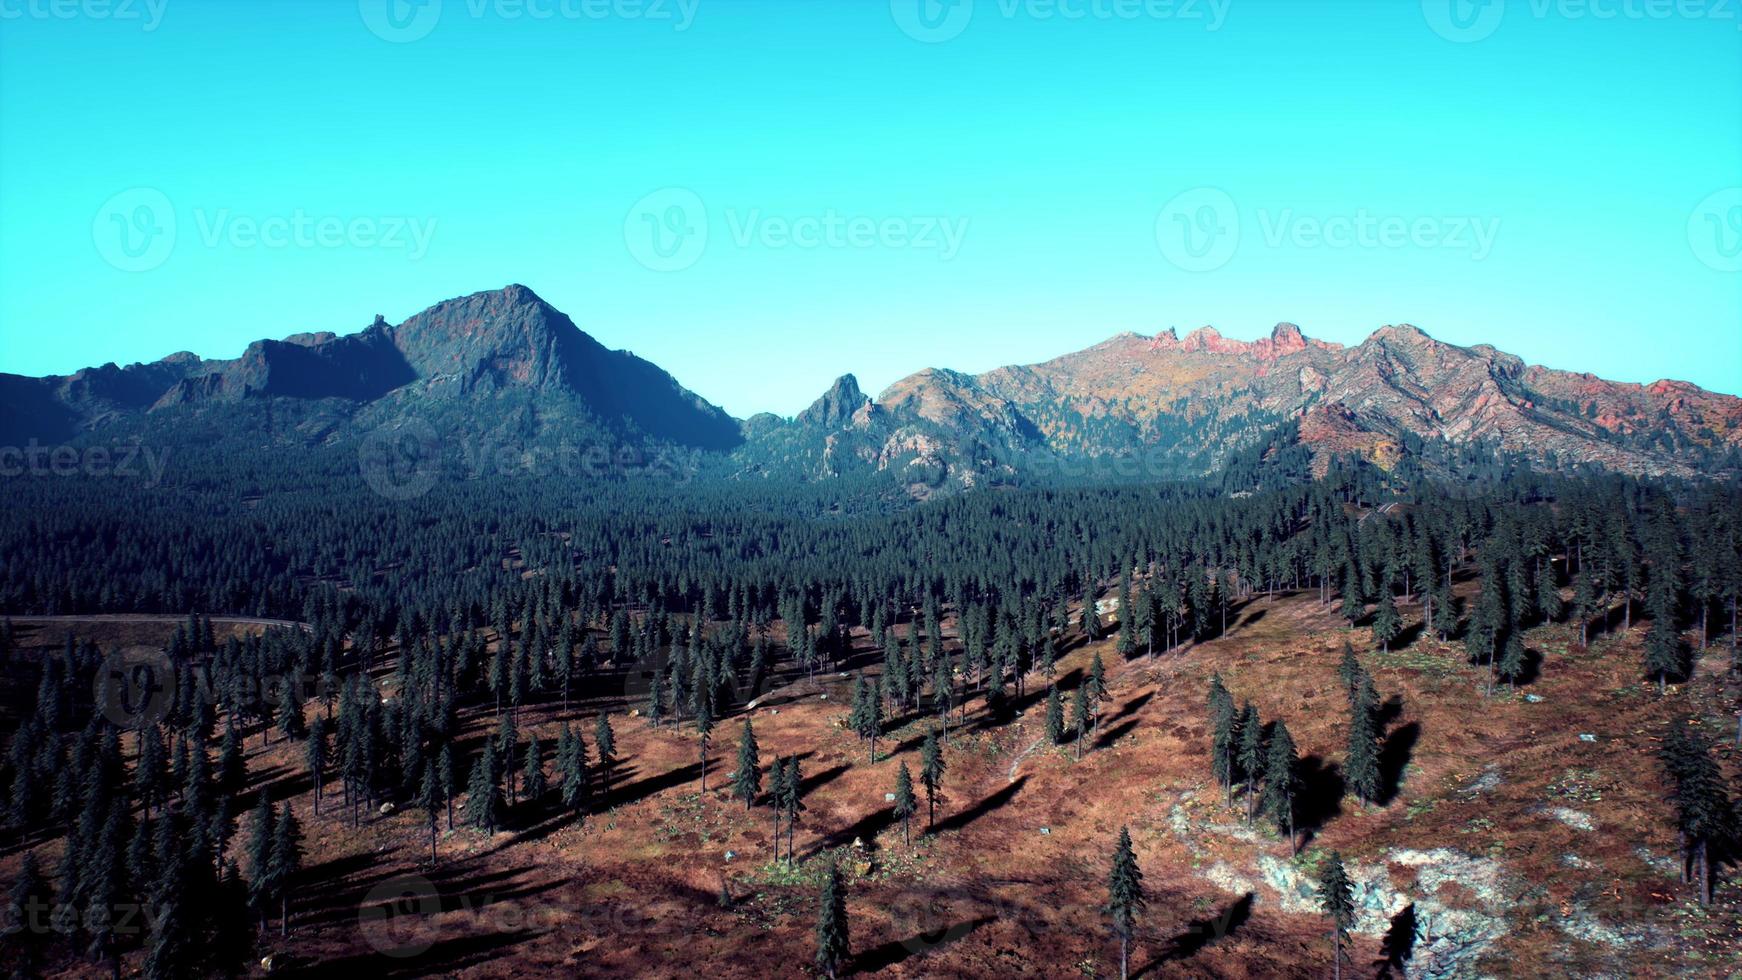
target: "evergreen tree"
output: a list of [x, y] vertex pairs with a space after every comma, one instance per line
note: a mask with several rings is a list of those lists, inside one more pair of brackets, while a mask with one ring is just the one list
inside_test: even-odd
[[1213, 675], [1210, 686], [1209, 700], [1212, 734], [1212, 764], [1214, 777], [1225, 787], [1225, 805], [1231, 806], [1232, 787], [1237, 778], [1237, 759], [1239, 714], [1218, 673]]
[[922, 766], [921, 779], [926, 791], [928, 802], [928, 829], [935, 823], [936, 802], [947, 767], [935, 730], [927, 732], [923, 743], [921, 760]]
[[1351, 705], [1348, 750], [1345, 766], [1345, 776], [1349, 789], [1364, 805], [1376, 802], [1381, 794], [1378, 735], [1373, 705], [1378, 701], [1370, 678], [1363, 678], [1362, 690]]
[[439, 816], [445, 803], [441, 779], [436, 770], [436, 761], [426, 760], [420, 781], [418, 795], [418, 805], [425, 811], [430, 842], [430, 860], [433, 866], [437, 860], [437, 837]]
[[1299, 789], [1299, 761], [1296, 747], [1284, 722], [1279, 719], [1274, 725], [1269, 741], [1265, 767], [1265, 810], [1275, 819], [1278, 831], [1288, 833], [1292, 852], [1297, 852], [1295, 829], [1295, 798]]
[[1259, 784], [1265, 770], [1266, 758], [1266, 745], [1264, 735], [1264, 727], [1257, 709], [1249, 702], [1245, 705], [1240, 726], [1239, 765], [1244, 778], [1246, 801], [1246, 822], [1251, 823], [1259, 796]]
[[835, 980], [846, 967], [850, 956], [850, 942], [844, 888], [837, 865], [831, 864], [826, 873], [820, 897], [816, 936], [817, 949], [815, 962], [821, 974]]
[[274, 823], [274, 834], [270, 860], [271, 875], [280, 905], [280, 937], [288, 936], [290, 916], [290, 898], [296, 878], [301, 872], [303, 855], [301, 829], [288, 800]]
[[911, 846], [910, 831], [910, 820], [917, 811], [917, 803], [914, 791], [911, 774], [905, 761], [902, 761], [898, 769], [893, 810], [893, 816], [902, 822], [904, 845]]
[[1090, 717], [1092, 713], [1090, 686], [1086, 680], [1078, 684], [1073, 693], [1072, 718], [1072, 725], [1074, 733], [1073, 744], [1073, 758], [1080, 760], [1082, 749], [1090, 724]]
[[503, 804], [495, 742], [487, 740], [473, 765], [467, 786], [467, 798], [464, 815], [468, 825], [490, 834], [495, 834]]
[[595, 749], [597, 753], [597, 766], [601, 787], [601, 794], [607, 801], [609, 797], [610, 784], [615, 762], [617, 758], [614, 732], [607, 712], [602, 711], [597, 717], [595, 728]]
[[1497, 667], [1500, 677], [1508, 683], [1509, 689], [1515, 692], [1517, 679], [1523, 675], [1527, 667], [1527, 650], [1521, 635], [1517, 630], [1509, 632], [1503, 646], [1503, 651]]
[[269, 910], [275, 901], [277, 885], [272, 864], [272, 849], [275, 836], [275, 814], [267, 794], [263, 789], [254, 817], [248, 852], [251, 866], [250, 901], [258, 913], [261, 931], [265, 929]]
[[1334, 977], [1340, 980], [1343, 957], [1342, 945], [1354, 923], [1355, 915], [1352, 886], [1339, 852], [1333, 852], [1321, 867], [1318, 886], [1318, 894], [1321, 908], [1332, 920], [1333, 925]]
[[13, 970], [15, 976], [22, 978], [39, 976], [48, 950], [50, 934], [50, 916], [53, 909], [53, 896], [48, 882], [42, 872], [34, 851], [26, 851], [21, 861], [19, 871], [8, 892], [7, 919], [3, 924], [8, 943], [14, 950]]
[[522, 786], [526, 800], [534, 808], [540, 806], [548, 789], [548, 784], [544, 770], [544, 758], [542, 745], [535, 732], [530, 737], [525, 750], [522, 767]]
[[1064, 723], [1064, 710], [1061, 696], [1056, 685], [1051, 685], [1048, 690], [1045, 713], [1045, 732], [1050, 744], [1059, 745], [1063, 743], [1065, 734]]
[[1142, 883], [1142, 874], [1136, 861], [1128, 828], [1122, 827], [1112, 859], [1109, 880], [1109, 899], [1104, 911], [1112, 921], [1114, 933], [1120, 944], [1120, 973], [1122, 980], [1129, 976], [1129, 953], [1136, 922], [1147, 902]]
[[738, 754], [737, 765], [733, 778], [734, 795], [743, 800], [747, 813], [753, 805], [762, 788], [762, 774], [759, 748], [749, 716], [745, 718]]
[[1389, 652], [1389, 646], [1402, 632], [1401, 620], [1393, 597], [1389, 588], [1381, 589], [1379, 600], [1375, 610], [1372, 631], [1374, 641], [1380, 646], [1382, 652]]
[[1737, 837], [1737, 815], [1726, 788], [1722, 771], [1712, 756], [1712, 744], [1704, 734], [1688, 726], [1684, 718], [1673, 721], [1660, 749], [1660, 756], [1672, 779], [1674, 790], [1671, 798], [1676, 808], [1678, 829], [1683, 849], [1684, 880], [1696, 880], [1698, 898], [1702, 906], [1711, 903], [1714, 866], [1722, 855], [1733, 852]]

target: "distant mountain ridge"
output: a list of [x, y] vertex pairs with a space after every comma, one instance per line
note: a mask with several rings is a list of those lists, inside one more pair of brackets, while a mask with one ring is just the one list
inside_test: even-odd
[[1559, 471], [1587, 466], [1628, 473], [1689, 477], [1742, 468], [1742, 400], [1672, 380], [1639, 386], [1531, 365], [1489, 345], [1451, 346], [1410, 325], [1385, 326], [1354, 347], [1315, 340], [1287, 322], [1255, 341], [1230, 340], [1208, 326], [1179, 337], [1172, 329], [1150, 337], [1129, 332], [1038, 364], [1006, 366], [975, 375], [939, 368], [919, 370], [870, 399], [847, 374], [794, 419], [761, 414], [741, 423], [631, 352], [609, 350], [524, 286], [514, 285], [441, 302], [394, 326], [380, 318], [356, 334], [308, 333], [253, 343], [235, 360], [206, 360], [186, 352], [123, 368], [110, 364], [43, 379], [0, 374], [1, 437], [8, 441], [69, 439], [123, 420], [173, 441], [184, 419], [231, 405], [295, 403], [319, 416], [295, 433], [312, 442], [411, 416], [505, 440], [571, 440], [580, 434], [634, 444], [672, 445], [711, 452], [727, 475], [823, 479], [856, 473], [887, 474], [916, 495], [1029, 477], [1065, 461], [1142, 461], [1141, 476], [1178, 477], [1215, 473], [1243, 454], [1298, 452], [1321, 474], [1337, 457], [1354, 457], [1386, 469], [1456, 451], [1503, 452]]
[[683, 387], [659, 367], [624, 351], [609, 351], [525, 286], [512, 285], [439, 303], [394, 326], [377, 316], [373, 324], [356, 334], [304, 333], [280, 341], [258, 340], [233, 360], [205, 360], [188, 353], [123, 368], [110, 364], [66, 376], [34, 379], [0, 374], [0, 406], [44, 431], [29, 434], [50, 439], [98, 426], [113, 415], [238, 402], [274, 397], [308, 400], [331, 399], [359, 408], [390, 401], [395, 412], [414, 411], [418, 402], [469, 402], [482, 407], [503, 394], [527, 395], [567, 419], [578, 413], [626, 434], [703, 449], [728, 450], [741, 442], [737, 420]]

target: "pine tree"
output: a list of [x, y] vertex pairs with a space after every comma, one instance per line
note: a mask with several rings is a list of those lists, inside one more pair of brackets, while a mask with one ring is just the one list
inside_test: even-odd
[[700, 764], [700, 791], [705, 795], [709, 745], [714, 725], [713, 711], [710, 698], [702, 697], [695, 702], [695, 723], [699, 738]]
[[804, 786], [800, 764], [798, 758], [787, 758], [784, 801], [787, 818], [788, 846], [788, 859], [789, 863], [793, 860], [796, 831], [799, 815], [807, 809], [803, 801]]
[[1045, 732], [1050, 744], [1059, 745], [1063, 743], [1065, 735], [1063, 702], [1056, 685], [1050, 685], [1048, 691], [1045, 713]]
[[287, 739], [295, 740], [303, 738], [307, 732], [303, 702], [295, 684], [285, 682], [281, 687], [278, 708], [278, 726]]
[[473, 765], [467, 786], [467, 799], [465, 807], [465, 819], [468, 825], [493, 835], [497, 829], [500, 812], [504, 804], [501, 792], [495, 742], [487, 740]]
[[1333, 921], [1334, 977], [1340, 980], [1343, 957], [1342, 946], [1348, 932], [1354, 925], [1354, 907], [1352, 886], [1339, 852], [1333, 852], [1321, 867], [1318, 888], [1318, 892], [1321, 908]]
[[1078, 684], [1073, 693], [1072, 724], [1074, 733], [1073, 744], [1073, 758], [1080, 760], [1083, 746], [1090, 725], [1091, 703], [1090, 686], [1086, 680]]
[[1345, 777], [1349, 788], [1364, 805], [1376, 802], [1381, 792], [1381, 776], [1379, 766], [1378, 734], [1373, 706], [1378, 701], [1370, 678], [1364, 678], [1362, 689], [1351, 706], [1348, 751], [1345, 767]]
[[1252, 822], [1259, 795], [1258, 786], [1263, 774], [1266, 761], [1266, 745], [1264, 735], [1264, 727], [1257, 709], [1249, 702], [1245, 705], [1240, 726], [1239, 765], [1244, 778], [1246, 799], [1246, 823]]
[[762, 788], [762, 774], [759, 749], [750, 718], [746, 716], [740, 743], [736, 768], [733, 778], [734, 795], [743, 800], [747, 813], [753, 805]]
[[271, 874], [280, 904], [280, 937], [288, 936], [290, 916], [290, 897], [296, 877], [300, 874], [303, 854], [300, 826], [288, 800], [274, 823], [274, 834], [270, 860]]
[[1388, 587], [1381, 590], [1374, 616], [1372, 631], [1374, 641], [1378, 643], [1382, 652], [1389, 652], [1389, 646], [1402, 632], [1401, 620], [1391, 591]]
[[1712, 895], [1713, 865], [1734, 847], [1737, 837], [1737, 814], [1727, 791], [1723, 773], [1712, 755], [1712, 744], [1704, 734], [1688, 726], [1684, 718], [1673, 722], [1660, 748], [1660, 757], [1671, 776], [1674, 787], [1672, 798], [1676, 808], [1678, 829], [1684, 852], [1684, 880], [1689, 879], [1688, 869], [1693, 868], [1700, 904], [1709, 905]]
[[1136, 922], [1147, 902], [1142, 883], [1142, 874], [1136, 861], [1128, 828], [1122, 827], [1112, 859], [1109, 880], [1109, 899], [1104, 911], [1112, 921], [1114, 933], [1120, 944], [1120, 973], [1122, 980], [1129, 976], [1129, 953]]
[[597, 717], [595, 729], [595, 749], [597, 753], [597, 768], [601, 785], [601, 796], [608, 801], [614, 765], [617, 758], [614, 732], [607, 712], [602, 711]]
[[45, 961], [51, 933], [50, 915], [53, 909], [53, 894], [42, 872], [34, 851], [26, 851], [8, 894], [9, 921], [4, 923], [8, 944], [14, 949], [13, 974], [22, 978], [38, 976]]
[[1292, 852], [1297, 852], [1295, 829], [1295, 798], [1299, 788], [1299, 763], [1296, 747], [1284, 722], [1279, 719], [1274, 725], [1270, 738], [1265, 767], [1265, 810], [1275, 819], [1278, 831], [1288, 833]]
[[911, 774], [905, 761], [902, 761], [898, 769], [893, 810], [893, 816], [902, 822], [904, 846], [911, 846], [910, 831], [910, 820], [917, 811], [917, 806]]
[[522, 784], [525, 797], [529, 805], [535, 808], [540, 806], [548, 789], [548, 784], [544, 770], [544, 758], [542, 745], [535, 732], [530, 737], [525, 750], [522, 766]]
[[433, 866], [437, 860], [437, 845], [438, 819], [445, 802], [442, 790], [442, 782], [436, 770], [436, 763], [432, 760], [426, 760], [422, 773], [418, 794], [418, 805], [425, 811], [430, 842], [430, 860]]
[[935, 730], [927, 732], [922, 747], [921, 761], [922, 765], [921, 780], [928, 798], [928, 829], [935, 823], [936, 802], [947, 767]]
[[1509, 632], [1503, 646], [1503, 651], [1497, 667], [1499, 676], [1507, 682], [1510, 690], [1515, 692], [1517, 679], [1523, 675], [1527, 667], [1527, 651], [1521, 635], [1517, 630]]
[[815, 935], [817, 948], [815, 962], [821, 974], [835, 980], [845, 968], [850, 957], [850, 941], [844, 890], [838, 866], [831, 863], [826, 874], [820, 896], [818, 918]]
[[273, 904], [277, 885], [274, 877], [271, 857], [275, 831], [275, 814], [267, 794], [263, 789], [254, 816], [252, 833], [248, 850], [251, 870], [250, 899], [259, 916], [261, 931], [265, 930], [269, 907]]
[[1367, 676], [1352, 645], [1345, 639], [1338, 669], [1338, 676], [1345, 688], [1346, 693], [1352, 696], [1359, 687], [1362, 677]]
[[1239, 715], [1232, 698], [1224, 686], [1219, 674], [1212, 676], [1209, 695], [1209, 707], [1212, 731], [1212, 764], [1214, 777], [1225, 787], [1225, 805], [1231, 806], [1232, 787], [1237, 778], [1236, 771]]

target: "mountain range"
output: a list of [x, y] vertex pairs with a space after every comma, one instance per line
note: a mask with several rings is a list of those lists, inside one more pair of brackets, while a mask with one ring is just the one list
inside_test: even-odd
[[1384, 326], [1351, 347], [1308, 338], [1294, 324], [1279, 324], [1268, 338], [1247, 342], [1225, 338], [1212, 328], [1150, 336], [1128, 333], [1040, 364], [1004, 367], [976, 375], [938, 368], [922, 369], [869, 398], [850, 374], [837, 380], [814, 404], [790, 420], [767, 414], [737, 421], [643, 358], [606, 348], [523, 285], [512, 285], [439, 303], [395, 326], [379, 318], [356, 334], [314, 333], [254, 342], [238, 359], [210, 361], [184, 351], [149, 364], [100, 366], [42, 379], [0, 373], [0, 441], [100, 439], [124, 431], [172, 443], [196, 425], [258, 426], [259, 415], [232, 411], [242, 406], [275, 406], [296, 424], [264, 433], [231, 433], [284, 445], [331, 443], [410, 416], [432, 422], [449, 436], [680, 447], [698, 452], [727, 474], [819, 479], [851, 473], [888, 473], [916, 495], [1021, 478], [1048, 468], [1106, 464], [1108, 473], [1173, 477], [1212, 474], [1243, 454], [1267, 456], [1290, 450], [1317, 474], [1344, 456], [1389, 469], [1402, 464], [1449, 468], [1461, 453], [1506, 454], [1551, 471], [1591, 466], [1624, 473], [1691, 477], [1742, 468], [1742, 400], [1669, 379], [1642, 386], [1532, 365], [1485, 344], [1466, 348], [1437, 341], [1412, 325]]

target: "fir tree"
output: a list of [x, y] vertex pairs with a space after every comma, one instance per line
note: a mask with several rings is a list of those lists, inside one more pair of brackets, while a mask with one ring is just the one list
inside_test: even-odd
[[1240, 726], [1239, 765], [1244, 778], [1246, 801], [1246, 822], [1251, 823], [1259, 796], [1258, 785], [1264, 772], [1266, 760], [1266, 748], [1263, 725], [1257, 709], [1248, 702], [1245, 706]]
[[1073, 693], [1072, 718], [1072, 725], [1074, 733], [1073, 744], [1073, 758], [1080, 760], [1083, 745], [1090, 725], [1091, 705], [1091, 695], [1088, 682], [1086, 680], [1077, 686]]
[[1209, 698], [1212, 734], [1212, 764], [1214, 777], [1225, 787], [1225, 805], [1231, 806], [1232, 787], [1237, 778], [1237, 759], [1239, 714], [1218, 673], [1211, 680]]
[[487, 739], [484, 746], [474, 764], [467, 785], [467, 799], [465, 807], [465, 819], [468, 825], [490, 834], [496, 833], [500, 813], [504, 803], [502, 798], [495, 743]]
[[1059, 745], [1063, 743], [1065, 735], [1064, 714], [1062, 699], [1056, 685], [1050, 685], [1048, 691], [1045, 713], [1045, 732], [1050, 744]]
[[1265, 809], [1276, 822], [1278, 831], [1288, 833], [1292, 853], [1297, 851], [1295, 829], [1295, 798], [1299, 788], [1299, 763], [1296, 747], [1284, 722], [1279, 720], [1274, 724], [1269, 743], [1265, 767]]
[[1343, 957], [1342, 945], [1354, 923], [1355, 910], [1351, 883], [1339, 853], [1333, 852], [1320, 868], [1318, 893], [1321, 909], [1332, 919], [1334, 977], [1340, 980]]
[[1721, 856], [1733, 850], [1737, 836], [1737, 815], [1726, 788], [1722, 771], [1712, 756], [1712, 744], [1703, 733], [1689, 727], [1684, 719], [1675, 719], [1660, 748], [1660, 756], [1672, 779], [1674, 790], [1671, 798], [1676, 808], [1679, 835], [1683, 849], [1684, 880], [1692, 878], [1697, 882], [1697, 896], [1702, 905], [1710, 904], [1712, 895], [1713, 866]]
[[1389, 646], [1402, 632], [1401, 620], [1390, 588], [1383, 588], [1375, 610], [1372, 629], [1373, 639], [1379, 645], [1382, 652], [1389, 652]]
[[422, 772], [418, 794], [418, 804], [425, 812], [430, 843], [430, 860], [433, 866], [437, 861], [437, 837], [439, 816], [445, 803], [441, 779], [436, 770], [436, 762], [427, 759]]
[[1378, 735], [1373, 705], [1377, 700], [1370, 678], [1364, 678], [1362, 690], [1351, 705], [1348, 750], [1345, 768], [1345, 775], [1349, 788], [1364, 805], [1378, 801], [1381, 790], [1380, 781]]
[[935, 823], [936, 802], [947, 767], [935, 730], [927, 732], [923, 743], [921, 760], [922, 764], [921, 781], [926, 791], [928, 802], [928, 829]]
[[614, 733], [608, 713], [602, 711], [597, 717], [595, 728], [595, 749], [597, 753], [597, 765], [601, 787], [601, 795], [608, 800], [610, 788], [610, 783], [617, 757]]
[[905, 761], [902, 761], [898, 769], [892, 815], [902, 823], [904, 846], [911, 846], [910, 829], [911, 818], [918, 811], [911, 774]]
[[736, 769], [733, 776], [733, 794], [745, 802], [746, 813], [753, 806], [762, 786], [762, 774], [759, 749], [750, 718], [746, 716], [740, 743]]
[[1109, 880], [1109, 899], [1104, 911], [1112, 921], [1114, 933], [1120, 944], [1120, 973], [1122, 980], [1129, 976], [1129, 953], [1136, 922], [1146, 904], [1141, 872], [1136, 861], [1128, 828], [1122, 827], [1112, 859]]
[[270, 860], [271, 874], [280, 905], [280, 937], [288, 936], [290, 917], [290, 899], [296, 878], [301, 872], [303, 855], [301, 829], [288, 800], [274, 823], [274, 834]]
[[542, 745], [535, 732], [530, 737], [525, 750], [522, 766], [522, 786], [526, 800], [534, 808], [540, 806], [548, 789], [548, 784], [544, 768], [544, 757]]
[[815, 962], [820, 974], [835, 980], [846, 967], [850, 956], [850, 942], [844, 888], [837, 865], [831, 864], [826, 873], [820, 896], [818, 918], [815, 935], [817, 948]]

